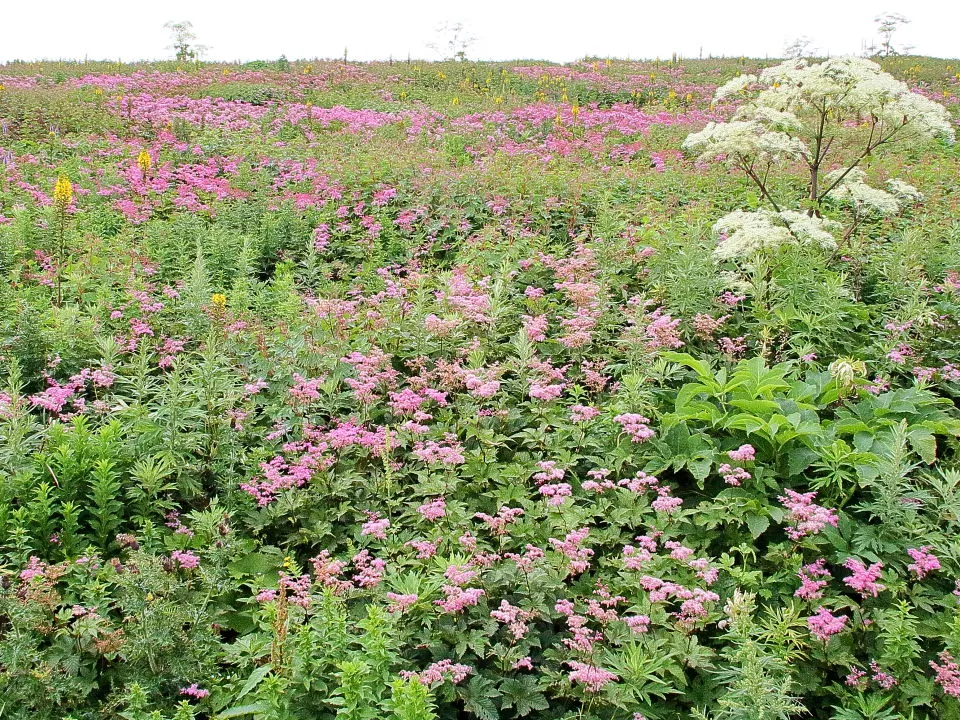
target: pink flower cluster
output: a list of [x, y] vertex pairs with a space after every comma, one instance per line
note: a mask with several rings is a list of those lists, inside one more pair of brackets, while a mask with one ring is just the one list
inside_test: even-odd
[[919, 579], [923, 579], [928, 573], [942, 569], [939, 559], [935, 555], [930, 552], [932, 546], [922, 546], [919, 548], [908, 548], [907, 553], [914, 562], [907, 565], [907, 569]]
[[816, 492], [800, 493], [787, 489], [784, 496], [779, 496], [778, 500], [788, 510], [787, 519], [791, 526], [784, 530], [789, 538], [795, 541], [807, 536], [819, 533], [828, 525], [836, 527], [838, 523], [838, 516], [834, 510], [814, 504], [813, 500], [816, 496]]
[[840, 632], [844, 629], [849, 618], [843, 615], [833, 615], [825, 608], [821, 606], [814, 615], [807, 618], [807, 625], [812, 635], [825, 643], [831, 636]]
[[613, 420], [620, 425], [623, 431], [628, 434], [633, 442], [641, 443], [653, 437], [656, 433], [647, 425], [650, 421], [647, 417], [634, 413], [627, 413], [615, 416]]
[[600, 692], [608, 683], [617, 681], [619, 678], [616, 674], [596, 666], [576, 661], [568, 661], [568, 665], [573, 669], [569, 674], [569, 680], [573, 683], [578, 683], [584, 685], [584, 689], [590, 693], [595, 693]]
[[878, 582], [884, 563], [875, 563], [867, 567], [858, 559], [852, 557], [843, 562], [843, 566], [853, 572], [843, 580], [846, 585], [859, 592], [865, 597], [869, 596], [876, 597], [886, 586]]

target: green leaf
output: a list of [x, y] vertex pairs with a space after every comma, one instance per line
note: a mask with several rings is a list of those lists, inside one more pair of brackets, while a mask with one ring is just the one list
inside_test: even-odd
[[253, 703], [241, 706], [236, 706], [220, 713], [215, 717], [219, 720], [225, 720], [229, 718], [238, 718], [250, 715], [267, 712], [269, 708], [265, 703]]
[[923, 428], [913, 428], [908, 434], [909, 443], [913, 450], [928, 464], [933, 464], [936, 459], [936, 452], [937, 446], [935, 437], [930, 431]]
[[801, 446], [791, 448], [787, 454], [787, 467], [788, 475], [792, 477], [801, 473], [807, 469], [819, 456], [817, 452], [809, 448]]
[[768, 517], [749, 513], [746, 518], [746, 522], [753, 538], [757, 539], [762, 533], [766, 531], [770, 524], [770, 521]]
[[254, 689], [272, 670], [272, 664], [266, 664], [253, 671], [241, 690], [238, 694], [236, 699], [241, 699]]

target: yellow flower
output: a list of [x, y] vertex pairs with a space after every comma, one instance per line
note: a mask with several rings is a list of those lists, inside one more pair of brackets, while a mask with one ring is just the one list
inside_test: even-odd
[[308, 64], [304, 66], [303, 70], [303, 74], [309, 74], [311, 73], [313, 68], [312, 64]]
[[503, 102], [503, 98], [502, 96], [498, 96], [494, 98], [494, 102], [497, 104], [502, 104]]
[[211, 297], [211, 301], [214, 306], [219, 309], [224, 309], [227, 303], [227, 299], [225, 295], [220, 293], [214, 293]]
[[459, 97], [453, 97], [451, 103], [456, 106], [460, 104], [460, 100]]
[[574, 103], [571, 108], [571, 111], [572, 115], [575, 119], [579, 117], [580, 111], [580, 106], [576, 103]]
[[73, 198], [73, 191], [72, 184], [68, 178], [64, 175], [60, 175], [54, 186], [54, 200], [57, 206], [62, 209], [69, 205]]
[[152, 166], [152, 160], [149, 152], [145, 150], [141, 150], [137, 158], [137, 164], [145, 176], [148, 173]]

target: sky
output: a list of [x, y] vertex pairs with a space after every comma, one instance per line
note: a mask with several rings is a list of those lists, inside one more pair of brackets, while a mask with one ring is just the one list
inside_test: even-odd
[[779, 57], [789, 42], [806, 35], [820, 54], [860, 54], [865, 44], [877, 39], [875, 17], [883, 12], [898, 12], [912, 21], [895, 32], [894, 45], [912, 45], [915, 53], [960, 58], [960, 3], [941, 0], [794, 0], [753, 0], [738, 2], [687, 0], [552, 0], [484, 0], [468, 4], [452, 0], [230, 0], [165, 0], [140, 4], [134, 0], [0, 0], [0, 63], [16, 59], [107, 59], [127, 61], [172, 58], [167, 21], [191, 21], [198, 43], [209, 47], [204, 59], [230, 61], [342, 57], [345, 51], [351, 60], [404, 59], [441, 59], [449, 34], [436, 31], [444, 24], [461, 23], [474, 40], [466, 50], [468, 59], [500, 60], [531, 59], [569, 62], [588, 56], [640, 59], [708, 55]]

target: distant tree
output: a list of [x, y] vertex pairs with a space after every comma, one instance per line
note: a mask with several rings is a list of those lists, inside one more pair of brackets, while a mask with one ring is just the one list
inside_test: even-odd
[[893, 37], [899, 27], [909, 23], [911, 21], [901, 14], [887, 12], [877, 16], [873, 21], [878, 24], [878, 32], [881, 38], [881, 43], [879, 47], [879, 54], [888, 57], [892, 55], [903, 54], [907, 53], [912, 47], [904, 45], [899, 53], [893, 44]]
[[463, 23], [457, 22], [453, 23], [444, 23], [435, 30], [439, 40], [426, 46], [440, 54], [445, 58], [465, 62], [468, 49], [477, 39], [469, 34]]
[[172, 43], [168, 48], [175, 51], [176, 59], [181, 62], [198, 60], [208, 48], [207, 46], [195, 44], [196, 36], [191, 22], [185, 21], [175, 23], [171, 21], [165, 24], [164, 28], [170, 31]]
[[805, 57], [810, 57], [816, 54], [817, 49], [813, 47], [813, 43], [812, 39], [806, 36], [800, 36], [786, 45], [784, 49], [784, 58], [797, 59]]

